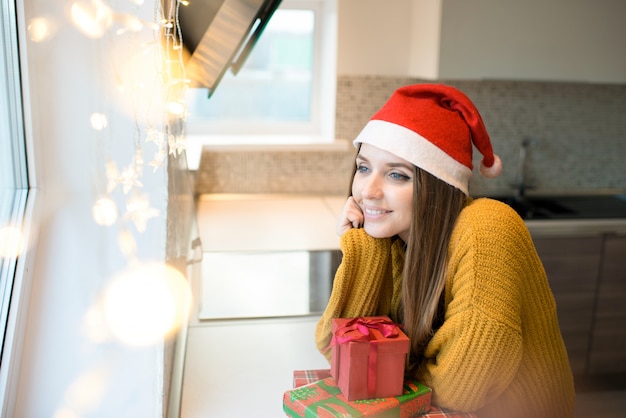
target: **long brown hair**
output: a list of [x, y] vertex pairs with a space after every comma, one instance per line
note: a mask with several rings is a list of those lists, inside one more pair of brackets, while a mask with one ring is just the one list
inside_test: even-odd
[[403, 324], [411, 345], [408, 369], [414, 371], [419, 368], [424, 350], [434, 331], [443, 321], [443, 293], [446, 279], [448, 246], [451, 234], [458, 216], [466, 202], [467, 197], [458, 189], [444, 182], [425, 171], [415, 167], [414, 174], [413, 209], [413, 220], [406, 245], [406, 255], [403, 273], [402, 300]]
[[[402, 290], [402, 321], [405, 332], [410, 340], [410, 353], [407, 368], [410, 372], [414, 372], [421, 366], [424, 349], [436, 329], [443, 321], [443, 298], [447, 269], [447, 254], [450, 237], [456, 221], [468, 198], [462, 191], [448, 184], [414, 165], [413, 198], [412, 207], [413, 219], [406, 248], [405, 263], [403, 271]], [[352, 184], [357, 169], [356, 164], [351, 178], [349, 195], [352, 195]], [[357, 155], [360, 150], [361, 144], [357, 148]]]

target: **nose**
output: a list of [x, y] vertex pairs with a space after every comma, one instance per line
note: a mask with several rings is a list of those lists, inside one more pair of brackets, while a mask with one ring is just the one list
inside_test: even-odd
[[363, 179], [361, 194], [364, 200], [365, 199], [373, 200], [381, 198], [383, 194], [382, 181], [378, 176], [374, 175], [370, 175]]

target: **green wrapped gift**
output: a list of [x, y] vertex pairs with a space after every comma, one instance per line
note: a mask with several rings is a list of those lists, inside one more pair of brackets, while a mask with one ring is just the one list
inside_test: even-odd
[[350, 402], [342, 395], [333, 378], [330, 377], [313, 383], [286, 391], [283, 398], [283, 409], [287, 416], [294, 417], [320, 418], [327, 417], [349, 417], [408, 418], [424, 414], [430, 409], [431, 389], [412, 379], [405, 380], [402, 395], [395, 397], [360, 400]]

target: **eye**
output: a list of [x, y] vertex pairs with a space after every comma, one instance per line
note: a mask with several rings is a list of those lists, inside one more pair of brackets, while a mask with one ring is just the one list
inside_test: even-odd
[[411, 179], [410, 177], [400, 172], [392, 172], [388, 175], [394, 180], [399, 181], [410, 181]]
[[369, 170], [369, 168], [365, 166], [365, 165], [361, 163], [362, 164], [357, 164], [357, 167], [356, 171], [360, 173], [367, 173]]

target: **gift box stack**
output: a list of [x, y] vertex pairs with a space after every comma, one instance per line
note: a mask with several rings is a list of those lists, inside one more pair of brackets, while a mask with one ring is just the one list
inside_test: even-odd
[[[294, 388], [298, 388], [302, 386], [313, 384], [317, 382], [331, 377], [330, 369], [318, 369], [316, 370], [296, 370], [293, 374], [293, 382]], [[470, 412], [462, 412], [445, 409], [431, 404], [430, 407], [425, 414], [418, 417], [423, 418], [478, 418], [477, 414]], [[388, 415], [396, 417], [401, 416], [398, 410], [396, 410]], [[307, 396], [307, 394], [300, 393], [300, 395]], [[299, 416], [291, 414], [293, 415], [287, 414], [291, 416]], [[306, 392], [314, 392], [308, 390]], [[286, 393], [292, 392], [291, 390]], [[420, 412], [416, 412], [418, 415]], [[320, 414], [319, 416], [324, 416]]]
[[333, 338], [331, 345], [331, 370], [304, 371], [293, 375], [296, 388], [285, 392], [283, 400], [283, 410], [290, 417], [413, 417], [427, 412], [430, 408], [431, 389], [411, 379], [404, 379], [406, 357], [409, 349], [409, 340], [399, 327], [386, 316], [377, 317], [343, 318], [332, 319]]

